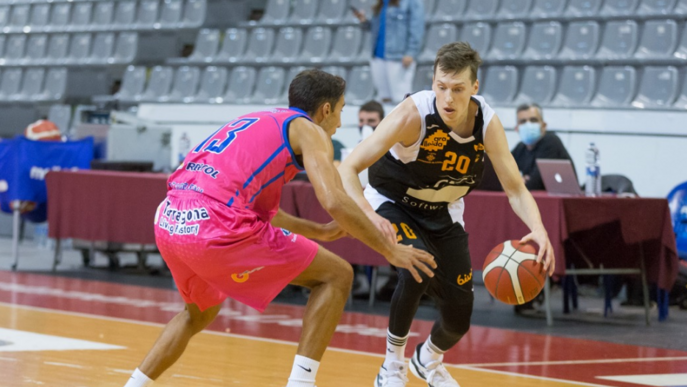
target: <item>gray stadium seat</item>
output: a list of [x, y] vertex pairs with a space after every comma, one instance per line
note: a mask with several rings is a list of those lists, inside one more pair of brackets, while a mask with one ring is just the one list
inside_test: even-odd
[[648, 59], [655, 58], [662, 58], [671, 57], [675, 51], [678, 41], [678, 28], [677, 23], [673, 20], [649, 20], [644, 25], [643, 31], [639, 45], [635, 53], [635, 57]]
[[433, 65], [425, 65], [423, 66], [417, 66], [416, 72], [413, 81], [413, 92], [424, 90], [430, 90], [432, 86], [433, 77], [434, 71]]
[[345, 12], [350, 12], [345, 1], [337, 0], [319, 0], [319, 9], [316, 21], [328, 24], [334, 24], [339, 22], [344, 16]]
[[436, 4], [434, 13], [431, 20], [438, 21], [452, 21], [461, 19], [464, 13], [465, 9], [467, 5], [467, 0], [438, 0], [437, 4]]
[[6, 40], [6, 36], [2, 34], [0, 34], [0, 63], [3, 63], [4, 54], [5, 50]]
[[49, 40], [47, 49], [46, 62], [48, 64], [55, 64], [64, 63], [66, 60], [68, 52], [69, 39], [69, 35], [65, 34], [51, 34]]
[[24, 26], [29, 25], [30, 9], [30, 5], [26, 4], [16, 4], [12, 6], [12, 9], [9, 22], [9, 26], [15, 27], [15, 30], [22, 30]]
[[185, 4], [183, 13], [182, 22], [182, 27], [191, 28], [191, 27], [196, 28], [202, 26], [205, 20], [207, 8], [207, 4], [206, 0], [187, 0]]
[[573, 22], [568, 25], [565, 39], [559, 57], [565, 59], [587, 59], [592, 57], [596, 51], [600, 40], [600, 28], [598, 23], [593, 21], [581, 21], [579, 22]]
[[164, 0], [160, 14], [159, 23], [161, 27], [168, 28], [177, 27], [182, 20], [183, 4], [183, 0]]
[[299, 73], [309, 68], [305, 66], [296, 66], [290, 68], [286, 76], [285, 80], [285, 84], [283, 92], [277, 103], [280, 104], [288, 105], [288, 96], [289, 86], [291, 82], [295, 77]]
[[289, 15], [290, 11], [290, 0], [268, 0], [268, 1], [265, 7], [265, 12], [263, 16], [260, 21], [261, 24], [281, 24], [285, 23]]
[[637, 11], [637, 15], [667, 15], [671, 14], [675, 6], [676, 0], [642, 0], [638, 10]]
[[425, 16], [425, 20], [428, 21], [432, 19], [436, 5], [437, 0], [424, 0], [423, 4]]
[[40, 64], [45, 57], [48, 40], [48, 35], [43, 34], [30, 35], [27, 46], [25, 60], [27, 64]]
[[596, 83], [596, 72], [594, 68], [589, 66], [564, 66], [556, 96], [550, 105], [565, 107], [584, 106], [590, 102], [594, 94]]
[[676, 101], [673, 106], [678, 109], [687, 110], [687, 77], [683, 77], [682, 91], [681, 91], [680, 95]]
[[50, 18], [50, 12], [51, 8], [50, 4], [46, 3], [42, 4], [36, 4], [32, 5], [31, 10], [30, 18], [28, 23], [33, 29], [37, 28], [41, 30], [49, 24]]
[[687, 28], [683, 28], [679, 44], [674, 53], [673, 52], [673, 57], [679, 59], [687, 59]]
[[512, 66], [492, 66], [487, 68], [485, 83], [482, 93], [488, 102], [496, 104], [510, 104], [513, 99], [514, 98], [518, 88], [518, 71], [516, 67]]
[[93, 11], [92, 22], [93, 26], [97, 28], [101, 28], [112, 24], [113, 16], [115, 7], [114, 2], [110, 1], [103, 1], [101, 2], [96, 2], [95, 7]]
[[116, 5], [114, 17], [114, 25], [118, 28], [129, 28], [133, 27], [136, 19], [136, 11], [137, 5], [136, 1], [121, 0], [116, 2]]
[[293, 6], [289, 20], [293, 23], [302, 24], [311, 24], [315, 18], [317, 14], [317, 0], [293, 0]]
[[234, 104], [249, 103], [255, 86], [256, 72], [255, 68], [251, 67], [240, 66], [233, 69], [229, 78], [227, 90], [223, 100], [224, 103]]
[[330, 27], [312, 27], [308, 29], [300, 56], [301, 61], [308, 62], [321, 62], [327, 59], [330, 47], [331, 47], [332, 33]]
[[226, 30], [221, 48], [217, 56], [217, 61], [228, 62], [235, 62], [242, 57], [246, 47], [248, 38], [247, 37], [247, 30], [245, 29], [230, 28]]
[[91, 47], [91, 33], [80, 33], [72, 35], [69, 47], [69, 53], [67, 59], [67, 63], [85, 63], [90, 55]]
[[370, 66], [356, 66], [351, 69], [350, 73], [346, 79], [347, 83], [345, 98], [345, 100], [354, 105], [361, 105], [370, 100], [373, 99], [375, 93]]
[[681, 15], [687, 15], [687, 0], [677, 0], [677, 3], [673, 11], [674, 14]]
[[634, 15], [640, 0], [605, 0], [600, 14], [603, 16], [629, 16]]
[[632, 56], [636, 49], [638, 41], [638, 26], [636, 22], [632, 20], [621, 20], [617, 21], [610, 21], [606, 23], [603, 39], [597, 54], [597, 58], [608, 59], [624, 59]]
[[115, 34], [111, 32], [103, 32], [99, 33], [96, 33], [93, 42], [93, 48], [90, 56], [88, 62], [92, 64], [107, 64], [110, 59], [113, 55], [114, 48], [115, 42]]
[[201, 29], [198, 33], [195, 43], [193, 52], [188, 59], [192, 62], [211, 62], [217, 54], [219, 49], [220, 33], [219, 29]]
[[152, 28], [158, 19], [159, 9], [159, 0], [142, 0], [139, 4], [138, 11], [136, 17], [136, 25], [140, 28]]
[[22, 85], [19, 92], [16, 97], [17, 100], [24, 101], [29, 101], [40, 94], [43, 89], [43, 84], [45, 76], [45, 68], [29, 68], [24, 71], [24, 75], [22, 81]]
[[569, 0], [566, 11], [565, 10], [565, 15], [571, 17], [582, 17], [597, 16], [600, 10], [602, 0]]
[[47, 119], [55, 124], [59, 128], [61, 132], [66, 133], [70, 130], [71, 114], [71, 105], [61, 104], [55, 104], [50, 106], [48, 114]]
[[496, 29], [489, 53], [488, 57], [494, 59], [514, 59], [519, 57], [525, 47], [527, 36], [527, 32], [525, 24], [521, 22], [507, 22], [505, 23], [499, 23]]
[[457, 41], [458, 39], [458, 31], [455, 24], [447, 23], [435, 24], [431, 25], [426, 35], [424, 48], [418, 59], [421, 61], [433, 61], [439, 48], [445, 44]]
[[221, 67], [209, 66], [203, 71], [198, 92], [194, 98], [194, 103], [217, 103], [221, 102], [226, 88], [228, 73], [228, 69]]
[[[70, 3], [53, 3], [52, 7], [52, 11], [50, 16], [49, 29], [52, 30], [63, 30], [68, 27], [75, 22], [77, 16], [77, 8], [74, 9], [74, 14], [75, 15], [71, 16], [72, 12], [72, 8]], [[86, 4], [91, 5], [91, 3], [83, 3]], [[90, 11], [88, 16], [90, 17]]]
[[167, 97], [167, 101], [172, 102], [192, 102], [198, 90], [200, 75], [200, 69], [197, 67], [182, 66], [177, 69], [174, 76], [173, 86], [171, 91]]
[[93, 10], [93, 3], [89, 2], [81, 2], [75, 4], [72, 13], [70, 23], [72, 26], [81, 27], [85, 27], [91, 23], [91, 18]]
[[501, 19], [517, 19], [525, 17], [529, 15], [530, 10], [532, 6], [532, 0], [501, 0], [501, 5], [496, 15]]
[[243, 57], [244, 60], [249, 61], [266, 61], [271, 54], [274, 43], [275, 33], [273, 28], [264, 28], [260, 27], [252, 30], [248, 41], [246, 51]]
[[[372, 7], [376, 4], [378, 0], [349, 0], [349, 6], [355, 7], [359, 10], [364, 12], [364, 13], [368, 18], [372, 18]], [[350, 9], [346, 9], [344, 15], [346, 19], [351, 20], [358, 23], [358, 19], [355, 17]]]
[[648, 66], [644, 68], [637, 96], [632, 103], [633, 107], [644, 108], [667, 108], [671, 106], [675, 100], [678, 93], [678, 69], [672, 66], [660, 67]]
[[563, 14], [565, 8], [566, 2], [565, 0], [534, 0], [534, 4], [530, 13], [531, 17], [540, 18], [557, 17]]
[[278, 67], [265, 67], [260, 70], [257, 78], [255, 90], [251, 100], [252, 103], [261, 104], [275, 104], [283, 94], [283, 90], [285, 82], [285, 72], [284, 68]]
[[0, 80], [0, 101], [9, 101], [13, 99], [19, 91], [20, 89], [22, 77], [22, 68], [12, 68], [10, 69], [5, 69], [2, 74], [2, 78]]
[[3, 27], [9, 24], [9, 20], [10, 8], [12, 8], [8, 5], [0, 5], [0, 27]]
[[544, 105], [548, 104], [554, 96], [557, 82], [557, 73], [555, 68], [551, 66], [529, 66], [525, 68], [519, 92], [514, 101], [515, 104], [528, 103], [535, 102]]
[[300, 54], [303, 41], [303, 33], [300, 27], [284, 27], [279, 30], [271, 60], [275, 62], [293, 62]]
[[110, 61], [113, 63], [124, 64], [132, 63], [135, 59], [138, 49], [138, 33], [134, 32], [122, 32], [118, 35], [113, 55]]
[[328, 57], [330, 60], [342, 62], [349, 62], [355, 60], [359, 52], [362, 43], [363, 33], [360, 27], [356, 26], [342, 26], [337, 29], [332, 46], [331, 52]]
[[477, 51], [483, 58], [487, 53], [491, 44], [491, 29], [489, 24], [480, 22], [476, 23], [465, 24], [462, 30], [461, 36], [461, 40], [469, 43], [473, 49]]
[[523, 54], [523, 58], [528, 59], [550, 59], [555, 57], [558, 53], [561, 47], [563, 40], [563, 31], [562, 26], [559, 22], [553, 21], [543, 22], [534, 23], [530, 32], [528, 44]]
[[152, 70], [145, 90], [141, 96], [141, 100], [151, 102], [163, 100], [168, 96], [173, 80], [173, 70], [171, 67], [159, 66], [155, 66]]
[[144, 90], [146, 82], [146, 77], [147, 69], [143, 66], [128, 66], [123, 75], [122, 84], [119, 91], [114, 96], [116, 99], [127, 102], [134, 102], [139, 100]]
[[25, 54], [25, 50], [27, 37], [25, 34], [17, 34], [15, 35], [10, 35], [8, 39], [6, 44], [4, 58], [6, 61], [6, 63], [17, 63], [22, 60]]
[[491, 18], [493, 16], [494, 16], [498, 8], [499, 0], [468, 0], [468, 5], [463, 19], [472, 20], [479, 20]]
[[635, 96], [636, 84], [636, 71], [633, 67], [627, 66], [610, 66], [603, 68], [600, 78], [596, 95], [592, 101], [592, 106], [605, 107], [621, 107], [628, 106]]
[[[344, 67], [336, 66], [326, 66], [321, 69], [321, 70], [330, 74], [331, 74], [342, 77], [345, 80], [347, 80], [347, 72], [345, 68]], [[347, 84], [347, 88], [348, 90], [348, 86]]]
[[368, 61], [372, 59], [373, 51], [371, 34], [368, 30], [363, 33], [362, 42], [360, 52], [358, 56], [358, 60], [363, 61]]
[[45, 77], [44, 86], [42, 92], [32, 98], [34, 101], [49, 102], [47, 101], [58, 102], [64, 99], [67, 89], [67, 81], [68, 73], [66, 68], [53, 67], [48, 69], [47, 73]]

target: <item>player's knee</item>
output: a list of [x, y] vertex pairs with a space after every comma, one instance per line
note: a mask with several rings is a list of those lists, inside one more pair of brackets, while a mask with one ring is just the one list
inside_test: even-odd
[[351, 289], [354, 276], [354, 273], [351, 265], [347, 262], [343, 262], [337, 270], [335, 274], [336, 280], [337, 278], [337, 283], [340, 289], [348, 293]]
[[184, 312], [184, 316], [185, 322], [194, 333], [198, 333], [204, 329], [214, 320], [218, 313], [220, 309], [220, 304], [209, 308], [201, 312], [197, 307], [187, 307]]

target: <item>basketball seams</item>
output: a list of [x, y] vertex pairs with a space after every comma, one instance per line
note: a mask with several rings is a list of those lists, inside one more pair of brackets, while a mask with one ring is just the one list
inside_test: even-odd
[[[526, 273], [533, 277], [538, 288], [542, 289], [542, 282], [529, 266], [522, 265], [526, 261], [536, 261], [536, 252], [530, 252], [522, 251], [514, 244], [519, 241], [506, 241], [491, 252], [490, 257], [496, 255], [483, 270], [483, 278], [486, 282], [487, 275], [497, 267], [502, 270], [491, 280], [487, 281], [495, 288], [492, 294], [495, 298], [499, 299], [499, 293], [501, 281], [506, 281], [502, 276], [504, 271], [507, 271], [511, 283], [509, 287], [512, 289], [512, 293], [509, 292], [503, 295], [510, 300], [510, 296], [514, 296], [518, 304], [525, 303], [525, 296], [519, 274], [519, 268], [524, 267], [523, 275]], [[498, 251], [498, 247], [501, 247], [500, 251]]]

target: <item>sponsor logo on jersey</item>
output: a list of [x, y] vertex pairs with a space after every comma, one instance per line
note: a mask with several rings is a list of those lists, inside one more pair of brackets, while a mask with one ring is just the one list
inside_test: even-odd
[[436, 132], [424, 139], [423, 144], [422, 142], [421, 148], [431, 152], [441, 151], [447, 144], [450, 138], [448, 134], [442, 130], [437, 130]]
[[235, 273], [231, 275], [232, 280], [238, 283], [243, 283], [249, 280], [250, 274], [261, 270], [264, 269], [264, 266], [260, 267], [258, 267], [251, 270], [247, 270], [241, 273]]
[[220, 172], [212, 166], [206, 164], [189, 162], [185, 169], [192, 172], [202, 172], [207, 175], [215, 179]]

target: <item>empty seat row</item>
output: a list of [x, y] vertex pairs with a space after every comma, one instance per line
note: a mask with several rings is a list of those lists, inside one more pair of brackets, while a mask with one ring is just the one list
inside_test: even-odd
[[20, 34], [0, 35], [0, 65], [5, 66], [90, 65], [127, 64], [132, 63], [136, 56], [138, 43], [138, 34], [134, 32], [99, 32], [101, 33], [51, 34], [38, 34], [32, 35]]
[[434, 22], [468, 20], [495, 20], [551, 18], [606, 17], [649, 16], [679, 14], [683, 15], [687, 14], [687, 1], [683, 0], [424, 0], [426, 19]]
[[626, 60], [634, 58], [648, 60], [665, 59], [684, 60], [687, 56], [687, 26], [682, 26], [675, 21], [660, 19], [639, 23], [633, 20], [614, 20], [603, 23], [592, 21], [578, 21], [567, 23], [548, 21], [531, 23], [515, 22], [500, 22], [493, 29], [490, 24], [481, 22], [464, 24], [460, 33], [457, 25], [450, 23], [434, 24], [428, 29], [425, 46], [420, 56], [420, 61], [432, 62], [438, 49], [444, 44], [459, 40], [468, 41], [486, 60], [547, 60], [558, 59], [567, 61], [576, 60]]
[[268, 0], [265, 9], [265, 13], [259, 22], [251, 24], [272, 25], [279, 25], [288, 24], [292, 25], [305, 24], [329, 24], [352, 23], [357, 21], [352, 12], [351, 7], [358, 9], [370, 17], [373, 5], [378, 1], [376, 0], [273, 0]]
[[[680, 70], [673, 66], [648, 66], [641, 68], [629, 66], [612, 66], [597, 68], [590, 66], [565, 66], [561, 68], [550, 66], [529, 66], [522, 68], [514, 66], [490, 66], [480, 70], [480, 94], [484, 95], [488, 102], [496, 106], [510, 106], [528, 102], [535, 102], [543, 105], [564, 107], [645, 108], [655, 109], [660, 108], [687, 108], [687, 81], [680, 82]], [[425, 88], [431, 85], [431, 66], [420, 66], [414, 86], [418, 88]]]
[[231, 28], [226, 30], [223, 37], [219, 30], [209, 29], [201, 29], [197, 37], [194, 50], [189, 58], [171, 60], [170, 63], [208, 63], [212, 62], [249, 63], [261, 62], [284, 63], [342, 63], [365, 62], [370, 59], [372, 50], [369, 36], [359, 26], [339, 26], [334, 34], [330, 27], [316, 26], [305, 29], [300, 27], [283, 27], [279, 29], [261, 27], [252, 29], [240, 28]]
[[57, 102], [63, 100], [66, 92], [67, 84], [67, 71], [65, 68], [54, 67], [50, 68], [32, 68], [26, 69], [16, 68], [0, 70], [0, 103], [10, 103], [25, 102], [29, 103], [44, 102]]
[[206, 0], [120, 0], [118, 1], [95, 1], [71, 2], [0, 5], [0, 31], [5, 33], [14, 32], [53, 32], [119, 30], [136, 29], [183, 28], [197, 28], [205, 21], [206, 5]]
[[[224, 67], [210, 66], [203, 69], [198, 67], [182, 66], [176, 69], [168, 66], [157, 66], [149, 70], [141, 66], [129, 66], [124, 74], [120, 91], [114, 97], [118, 100], [125, 103], [153, 102], [170, 103], [177, 103], [284, 104], [288, 103], [288, 84], [301, 71], [306, 70], [305, 66], [295, 66], [287, 70], [281, 67], [266, 67], [260, 68], [240, 66], [229, 69]], [[374, 94], [369, 66], [356, 66], [348, 70], [343, 67], [322, 67], [325, 71], [341, 76], [347, 80], [346, 98], [350, 103], [359, 104], [371, 99]]]

